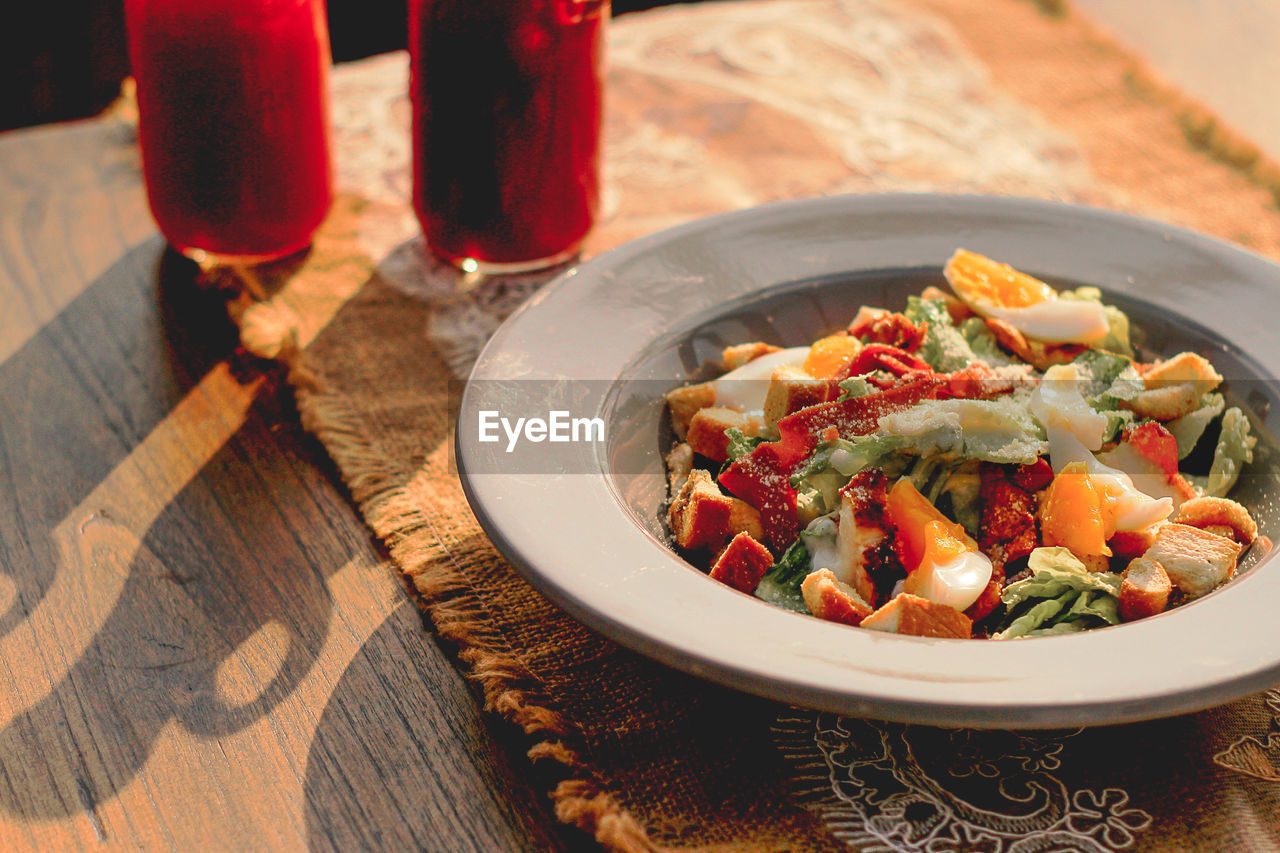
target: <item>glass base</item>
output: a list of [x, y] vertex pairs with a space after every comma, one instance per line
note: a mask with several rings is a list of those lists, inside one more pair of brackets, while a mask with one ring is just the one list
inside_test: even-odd
[[441, 251], [434, 247], [429, 246], [431, 253], [440, 260], [470, 276], [509, 275], [537, 272], [565, 264], [580, 254], [582, 245], [581, 241], [552, 256], [525, 261], [505, 262], [486, 261], [464, 256], [455, 256]]
[[186, 247], [177, 249], [181, 254], [198, 264], [204, 270], [222, 266], [229, 267], [245, 267], [263, 265], [292, 257], [310, 248], [310, 242], [301, 246], [278, 252], [266, 254], [229, 254], [210, 252], [198, 248]]

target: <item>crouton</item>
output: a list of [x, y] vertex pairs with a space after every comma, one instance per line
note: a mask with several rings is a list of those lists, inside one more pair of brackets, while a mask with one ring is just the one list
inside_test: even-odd
[[811, 614], [821, 619], [856, 626], [874, 610], [852, 587], [839, 581], [830, 569], [822, 568], [809, 574], [801, 584], [801, 591], [806, 606]]
[[1258, 536], [1257, 524], [1244, 506], [1233, 500], [1227, 498], [1211, 496], [1203, 496], [1190, 499], [1181, 504], [1173, 521], [1213, 532], [1220, 530], [1230, 531], [1219, 535], [1227, 535], [1241, 545], [1249, 546]]
[[774, 428], [779, 420], [789, 414], [803, 408], [835, 399], [839, 392], [838, 385], [828, 380], [815, 378], [798, 366], [781, 366], [773, 371], [764, 404], [764, 420], [769, 429]]
[[1172, 590], [1172, 583], [1163, 566], [1154, 560], [1142, 557], [1130, 561], [1124, 572], [1119, 598], [1119, 613], [1122, 620], [1128, 622], [1154, 615], [1165, 610]]
[[1222, 382], [1223, 378], [1203, 356], [1189, 352], [1183, 352], [1168, 359], [1147, 366], [1141, 370], [1145, 388], [1154, 389], [1191, 383], [1198, 396], [1210, 392]]
[[759, 511], [743, 500], [733, 497], [729, 497], [730, 509], [727, 525], [728, 534], [746, 533], [758, 541], [764, 538], [763, 527]]
[[905, 592], [900, 594], [862, 620], [860, 627], [893, 633], [926, 637], [969, 638], [972, 633], [972, 621], [962, 613], [950, 607]]
[[781, 347], [761, 342], [751, 342], [736, 345], [725, 348], [722, 353], [722, 362], [724, 371], [728, 372], [744, 365], [762, 356], [779, 351]]
[[671, 414], [673, 430], [679, 439], [684, 440], [691, 419], [696, 412], [703, 408], [714, 405], [716, 401], [716, 387], [713, 381], [680, 387], [668, 392], [666, 398]]
[[1175, 419], [1191, 412], [1198, 408], [1202, 395], [1192, 382], [1151, 388], [1138, 392], [1133, 398], [1121, 401], [1121, 405], [1141, 417], [1164, 421]]
[[666, 460], [670, 496], [674, 498], [680, 491], [692, 470], [694, 456], [692, 448], [686, 443], [682, 442], [674, 446], [667, 456]]
[[730, 428], [738, 429], [748, 436], [757, 436], [762, 432], [764, 425], [763, 420], [759, 415], [740, 412], [734, 409], [716, 406], [710, 406], [701, 409], [694, 413], [688, 424], [685, 440], [694, 451], [717, 462], [725, 462], [728, 458], [727, 448], [729, 441], [725, 431]]
[[702, 547], [718, 548], [728, 536], [730, 519], [733, 508], [733, 499], [723, 494], [708, 472], [702, 469], [694, 469], [669, 507], [670, 527], [679, 547], [685, 549], [694, 549]]
[[1184, 352], [1165, 360], [1140, 367], [1145, 390], [1122, 404], [1140, 416], [1167, 422], [1197, 409], [1204, 394], [1216, 388], [1223, 379], [1206, 359], [1196, 353]]
[[720, 553], [712, 565], [710, 572], [712, 578], [745, 593], [752, 593], [773, 563], [772, 555], [767, 548], [747, 533], [743, 532], [737, 534]]
[[1189, 598], [1201, 596], [1211, 591], [1233, 575], [1241, 546], [1233, 540], [1182, 523], [1167, 523], [1160, 527], [1154, 543], [1142, 556], [1158, 563], [1163, 567], [1172, 583]]

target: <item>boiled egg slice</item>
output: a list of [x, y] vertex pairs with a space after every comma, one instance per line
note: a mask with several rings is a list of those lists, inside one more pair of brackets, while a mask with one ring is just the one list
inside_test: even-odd
[[903, 478], [891, 489], [886, 501], [886, 515], [897, 531], [899, 548], [907, 574], [904, 591], [962, 611], [977, 600], [992, 578], [992, 565], [961, 526], [947, 519], [918, 491], [910, 480]]
[[1109, 326], [1104, 308], [1100, 303], [1089, 300], [1062, 299], [1056, 291], [1044, 282], [976, 253], [959, 248], [945, 265], [944, 274], [956, 295], [979, 315], [1005, 321], [1027, 337], [1050, 343], [1091, 343], [1107, 336]]
[[773, 371], [782, 366], [802, 366], [811, 351], [809, 346], [782, 349], [757, 358], [721, 376], [714, 382], [716, 397], [714, 405], [729, 408], [748, 413], [763, 411]]

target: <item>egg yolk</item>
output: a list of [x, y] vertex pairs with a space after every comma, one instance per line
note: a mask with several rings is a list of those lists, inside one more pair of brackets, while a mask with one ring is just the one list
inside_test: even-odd
[[1115, 501], [1089, 474], [1083, 462], [1072, 462], [1063, 468], [1055, 477], [1046, 491], [1040, 510], [1041, 533], [1044, 546], [1063, 546], [1078, 556], [1094, 555], [1111, 556], [1111, 551], [1105, 542], [1115, 531]]
[[861, 350], [861, 342], [856, 338], [847, 334], [839, 334], [821, 338], [813, 343], [801, 368], [815, 378], [832, 378], [852, 362]]
[[910, 480], [905, 478], [898, 481], [889, 492], [886, 502], [886, 515], [897, 531], [900, 552], [905, 569], [910, 573], [936, 556], [944, 562], [965, 551], [977, 551], [978, 547], [962, 526], [949, 520], [922, 495]]
[[976, 253], [961, 249], [956, 252], [947, 264], [947, 279], [962, 300], [1010, 308], [1026, 307], [1054, 298], [1057, 294], [1049, 285], [1006, 264], [999, 263]]

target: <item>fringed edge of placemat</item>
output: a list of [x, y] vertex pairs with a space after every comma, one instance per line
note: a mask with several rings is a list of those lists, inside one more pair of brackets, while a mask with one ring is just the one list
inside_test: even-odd
[[485, 709], [516, 725], [535, 743], [526, 751], [532, 762], [553, 761], [562, 766], [565, 775], [549, 794], [557, 820], [593, 836], [603, 847], [623, 853], [657, 853], [665, 849], [651, 840], [643, 826], [596, 781], [571, 744], [577, 739], [576, 727], [550, 706], [536, 679], [495, 633], [485, 630], [484, 607], [457, 573], [443, 569], [453, 557], [443, 548], [430, 516], [411, 499], [401, 482], [404, 472], [388, 463], [388, 456], [375, 451], [363, 433], [358, 415], [339, 394], [328, 392], [320, 378], [304, 366], [300, 351], [287, 341], [275, 357], [286, 367], [303, 427], [319, 439], [342, 473], [343, 480], [373, 533], [386, 545], [414, 601], [428, 615], [438, 636], [453, 646], [468, 678], [479, 685]]

